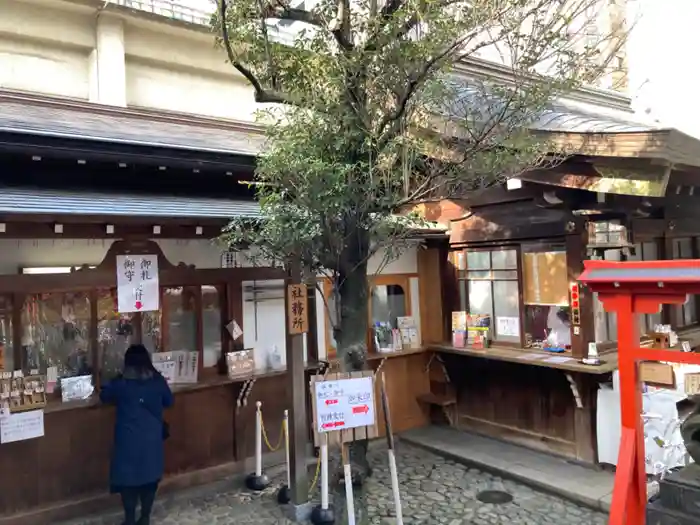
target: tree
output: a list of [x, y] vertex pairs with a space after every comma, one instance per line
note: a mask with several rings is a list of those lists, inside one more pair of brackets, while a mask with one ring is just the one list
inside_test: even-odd
[[[298, 260], [313, 274], [325, 273], [334, 285], [333, 333], [345, 370], [363, 369], [367, 352], [368, 310], [367, 262], [375, 253], [390, 259], [411, 241], [411, 232], [420, 218], [400, 212], [424, 200], [460, 197], [530, 169], [560, 160], [566, 152], [556, 151], [531, 128], [553, 99], [610, 71], [611, 60], [624, 42], [625, 29], [616, 23], [596, 33], [591, 22], [608, 3], [595, 0], [324, 0], [296, 5], [287, 0], [218, 0], [218, 12], [213, 21], [219, 41], [234, 68], [250, 82], [268, 127], [268, 147], [259, 160], [254, 182], [262, 213], [256, 222], [232, 220], [225, 236], [230, 243], [255, 245], [268, 259]], [[507, 65], [510, 74], [499, 80], [462, 75], [465, 64], [482, 54]]]

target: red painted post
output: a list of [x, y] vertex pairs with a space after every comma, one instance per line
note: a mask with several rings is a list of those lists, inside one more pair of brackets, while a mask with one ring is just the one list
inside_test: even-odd
[[677, 261], [628, 262], [585, 261], [585, 269], [579, 280], [597, 293], [606, 310], [617, 314], [618, 332], [618, 362], [620, 381], [621, 416], [622, 432], [609, 525], [645, 525], [647, 499], [644, 437], [642, 417], [642, 394], [638, 371], [638, 361], [647, 360], [694, 364], [700, 364], [700, 354], [660, 349], [639, 348], [638, 315], [645, 313], [655, 313], [661, 304], [684, 304], [687, 295], [700, 293], [700, 260]]

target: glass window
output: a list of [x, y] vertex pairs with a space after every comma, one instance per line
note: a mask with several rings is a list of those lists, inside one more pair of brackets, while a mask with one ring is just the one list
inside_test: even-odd
[[569, 301], [569, 287], [568, 270], [565, 246], [561, 244], [537, 243], [522, 246], [523, 272], [523, 293], [525, 309], [524, 317], [526, 346], [563, 348], [571, 349], [571, 327]]
[[[678, 328], [691, 325], [697, 323], [698, 319], [696, 309], [696, 295], [688, 295], [686, 303], [682, 305], [676, 305], [672, 306], [672, 317], [674, 326]], [[692, 238], [679, 238], [672, 241], [673, 248], [672, 253], [673, 259], [693, 259], [693, 253]]]
[[161, 316], [153, 312], [144, 313], [143, 332], [143, 341], [151, 340], [157, 351], [197, 351], [197, 329], [196, 294], [200, 293], [199, 287], [167, 287], [162, 290]]
[[203, 343], [203, 367], [216, 367], [222, 355], [222, 325], [221, 296], [219, 289], [215, 286], [202, 286], [202, 321]]
[[[594, 292], [594, 327], [596, 342], [608, 342], [617, 340], [617, 322], [615, 313], [605, 311], [604, 307], [598, 298], [598, 294]], [[623, 259], [621, 249], [613, 249], [607, 250], [603, 253], [603, 259], [611, 261], [619, 261]]]
[[87, 293], [49, 293], [28, 295], [25, 300], [22, 312], [22, 354], [25, 360], [27, 369], [39, 369], [44, 373], [48, 367], [57, 367], [58, 378], [92, 374], [92, 355], [89, 340], [90, 312], [90, 300]]
[[408, 315], [406, 309], [406, 294], [402, 286], [397, 284], [390, 284], [386, 285], [377, 285], [372, 287], [371, 294], [371, 306], [372, 324], [374, 327], [378, 323], [385, 323], [391, 326], [392, 329], [397, 327], [397, 318]]
[[12, 324], [13, 312], [13, 304], [10, 296], [0, 296], [0, 370], [9, 371], [14, 370], [14, 359], [13, 336]]
[[325, 304], [323, 305], [326, 312], [327, 343], [327, 357], [331, 358], [337, 355], [337, 344], [334, 335], [334, 329], [337, 325], [338, 321], [336, 302], [336, 296], [333, 285], [327, 282], [324, 287], [325, 299]]
[[101, 357], [101, 379], [103, 383], [112, 379], [122, 371], [124, 354], [129, 346], [136, 342], [137, 336], [134, 315], [130, 313], [122, 314], [118, 313], [116, 289], [97, 291], [97, 328], [98, 346]]
[[[639, 243], [635, 244], [635, 251], [627, 257], [627, 260], [634, 261], [651, 261], [658, 260], [658, 243], [654, 241]], [[653, 330], [655, 326], [662, 323], [661, 307], [659, 307], [659, 312], [654, 314], [641, 314], [639, 322], [640, 327], [640, 336], [644, 336]]]
[[467, 269], [459, 285], [460, 307], [472, 314], [481, 314], [490, 316], [492, 329], [489, 336], [495, 341], [520, 343], [521, 339], [519, 327], [520, 319], [517, 251], [513, 249], [497, 249], [481, 251], [466, 251]]

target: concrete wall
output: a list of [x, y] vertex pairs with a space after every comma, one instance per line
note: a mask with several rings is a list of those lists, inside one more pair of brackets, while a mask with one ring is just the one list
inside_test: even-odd
[[119, 106], [139, 107], [248, 121], [253, 120], [256, 109], [252, 91], [238, 74], [226, 63], [224, 54], [215, 48], [212, 36], [205, 27], [170, 23], [166, 18], [144, 17], [138, 12], [108, 8], [101, 11], [102, 2], [49, 0], [4, 0], [0, 5], [0, 87], [17, 90], [84, 100]]
[[[138, 107], [246, 121], [254, 120], [256, 111], [264, 108], [254, 103], [252, 90], [242, 77], [226, 62], [225, 52], [215, 48], [213, 36], [207, 26], [176, 22], [165, 17], [128, 9], [99, 0], [1, 0], [0, 5], [0, 87], [120, 106]], [[484, 49], [484, 58], [498, 59], [498, 54]], [[208, 9], [210, 4], [193, 2], [191, 6]]]

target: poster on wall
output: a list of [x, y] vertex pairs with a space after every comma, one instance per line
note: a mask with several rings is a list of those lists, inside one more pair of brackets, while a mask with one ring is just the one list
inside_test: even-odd
[[159, 288], [158, 265], [158, 256], [154, 254], [147, 255], [120, 255], [116, 257], [118, 297], [118, 313], [128, 313], [159, 310]]
[[501, 336], [518, 337], [520, 336], [520, 321], [519, 317], [512, 317], [496, 316], [496, 333]]
[[44, 410], [34, 410], [17, 413], [11, 413], [4, 409], [0, 415], [0, 443], [4, 444], [19, 441], [37, 438], [44, 436]]

